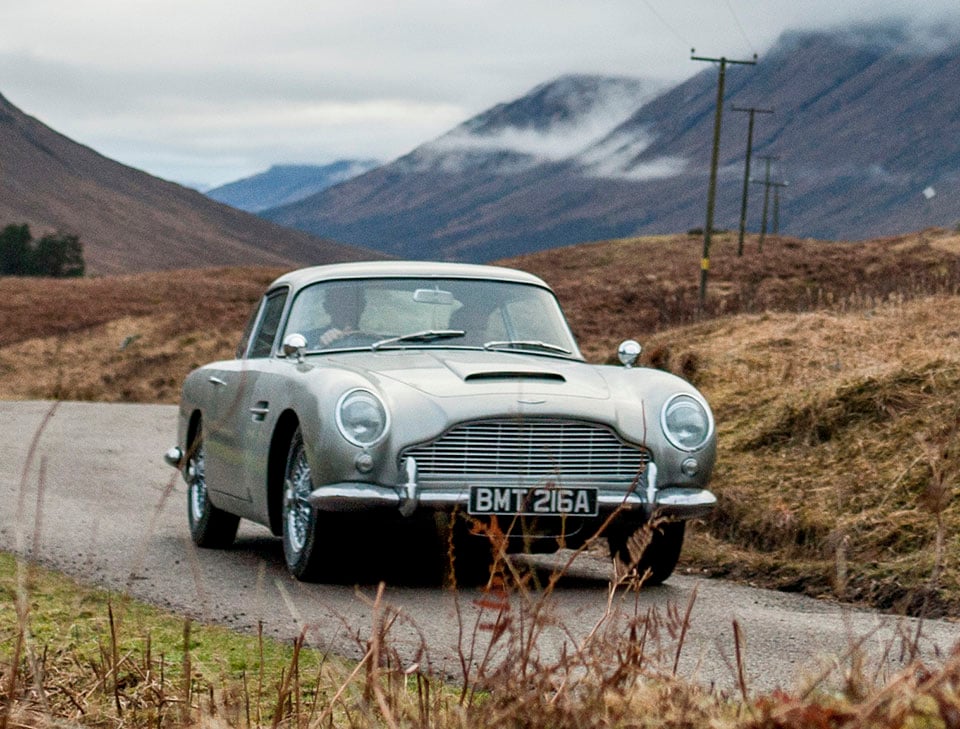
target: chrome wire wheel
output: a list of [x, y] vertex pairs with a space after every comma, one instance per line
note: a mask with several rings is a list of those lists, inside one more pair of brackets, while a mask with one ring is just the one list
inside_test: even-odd
[[205, 474], [205, 448], [202, 439], [198, 439], [187, 465], [187, 473], [189, 496], [188, 494], [190, 513], [194, 522], [198, 522], [205, 517], [208, 501]]
[[198, 424], [197, 429], [192, 438], [188, 451], [188, 460], [184, 474], [188, 489], [187, 496], [187, 513], [191, 536], [196, 545], [206, 548], [227, 548], [233, 543], [239, 526], [239, 517], [218, 508], [210, 501], [208, 488], [206, 467], [207, 461], [202, 428]]
[[310, 468], [302, 442], [296, 443], [290, 455], [285, 482], [283, 507], [286, 541], [292, 556], [301, 554], [306, 546], [313, 528], [312, 508], [308, 500], [313, 487]]

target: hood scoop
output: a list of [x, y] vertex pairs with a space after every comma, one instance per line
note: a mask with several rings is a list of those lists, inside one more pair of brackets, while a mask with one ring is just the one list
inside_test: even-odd
[[566, 382], [566, 378], [561, 374], [554, 372], [519, 370], [499, 370], [495, 371], [485, 371], [475, 372], [468, 374], [464, 377], [464, 382], [484, 382], [509, 380], [513, 381], [518, 380], [527, 380], [542, 381], [562, 383]]

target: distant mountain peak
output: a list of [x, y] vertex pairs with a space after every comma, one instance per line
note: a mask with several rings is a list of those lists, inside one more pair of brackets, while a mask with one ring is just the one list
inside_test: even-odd
[[364, 173], [379, 165], [380, 161], [369, 159], [345, 159], [322, 165], [292, 164], [275, 164], [265, 171], [206, 191], [208, 197], [236, 208], [254, 213], [271, 208], [291, 204]]
[[662, 83], [635, 78], [579, 74], [569, 74], [536, 86], [519, 99], [498, 105], [473, 117], [439, 138], [421, 146], [399, 161], [401, 166], [410, 171], [441, 169], [449, 172], [480, 167], [490, 172], [498, 169], [507, 174], [513, 174], [541, 163], [568, 159], [605, 136], [645, 103], [663, 90]]

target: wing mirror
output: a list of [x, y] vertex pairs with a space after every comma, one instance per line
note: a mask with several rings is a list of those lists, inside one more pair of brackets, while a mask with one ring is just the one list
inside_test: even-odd
[[282, 355], [287, 358], [296, 356], [298, 362], [303, 362], [303, 358], [304, 352], [307, 346], [307, 342], [305, 336], [299, 333], [292, 333], [285, 336], [282, 345]]
[[630, 339], [622, 342], [619, 346], [617, 354], [620, 361], [626, 368], [631, 368], [636, 362], [642, 351], [642, 347], [637, 341]]

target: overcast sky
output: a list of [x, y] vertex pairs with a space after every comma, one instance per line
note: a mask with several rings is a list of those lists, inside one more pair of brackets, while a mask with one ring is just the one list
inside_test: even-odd
[[690, 58], [691, 46], [701, 55], [744, 58], [763, 53], [786, 30], [832, 28], [886, 18], [927, 31], [960, 26], [959, 0], [929, 0], [916, 8], [895, 0], [447, 0], [0, 0], [0, 94], [44, 123], [114, 159], [165, 178], [193, 185], [217, 185], [261, 171], [275, 163], [326, 163], [342, 158], [394, 159], [492, 105], [518, 97], [536, 85], [566, 73], [600, 73], [680, 81], [704, 69]]

